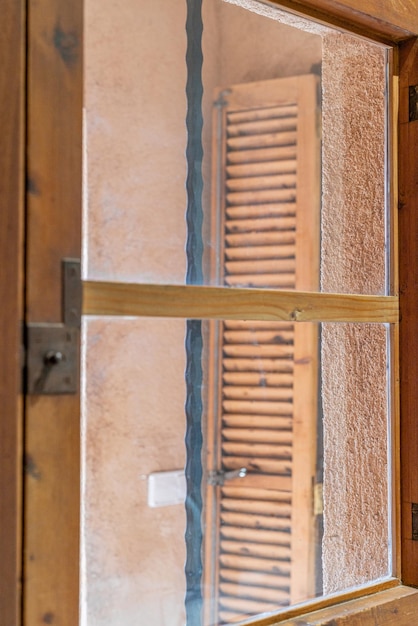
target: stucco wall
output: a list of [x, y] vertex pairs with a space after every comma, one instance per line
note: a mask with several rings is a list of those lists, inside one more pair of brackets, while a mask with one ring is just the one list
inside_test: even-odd
[[[324, 324], [322, 331], [322, 378], [324, 441], [324, 519], [323, 564], [324, 592], [328, 593], [382, 577], [389, 573], [388, 480], [387, 448], [388, 434], [387, 358], [386, 329], [380, 325]], [[323, 140], [321, 275], [322, 291], [353, 293], [385, 293], [385, 111], [386, 67], [384, 49], [344, 34], [327, 34], [323, 40]]]

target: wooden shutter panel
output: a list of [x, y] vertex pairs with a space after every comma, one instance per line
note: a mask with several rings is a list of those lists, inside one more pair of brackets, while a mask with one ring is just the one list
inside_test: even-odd
[[[225, 481], [223, 486], [208, 485], [206, 501], [205, 562], [206, 624], [233, 623], [314, 595], [314, 519], [312, 507], [312, 492], [316, 459], [317, 381], [318, 330], [313, 325], [273, 322], [226, 321], [212, 324], [209, 336], [210, 368], [208, 401], [207, 460], [208, 474], [247, 468], [247, 476]], [[317, 290], [319, 277], [319, 140], [317, 130], [317, 78], [312, 75], [233, 86], [219, 90], [215, 99], [213, 162], [213, 240], [218, 242], [213, 257], [213, 274], [220, 283], [229, 286]]]

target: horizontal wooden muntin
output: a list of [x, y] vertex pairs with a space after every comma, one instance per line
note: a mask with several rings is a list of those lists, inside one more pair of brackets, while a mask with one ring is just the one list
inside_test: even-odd
[[249, 288], [233, 288], [206, 286], [145, 284], [95, 281], [83, 281], [83, 314], [93, 316], [126, 316], [201, 319], [273, 320], [299, 322], [352, 322], [375, 323], [397, 323], [399, 319], [399, 302], [397, 296], [362, 295], [307, 292]]

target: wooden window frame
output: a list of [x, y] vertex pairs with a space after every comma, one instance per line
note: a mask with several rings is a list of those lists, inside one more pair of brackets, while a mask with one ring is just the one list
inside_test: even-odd
[[[8, 26], [0, 40], [2, 56], [2, 126], [3, 146], [0, 171], [1, 201], [0, 288], [4, 305], [0, 310], [0, 324], [5, 355], [0, 383], [3, 410], [0, 425], [2, 452], [0, 456], [1, 495], [0, 574], [0, 616], [12, 626], [59, 622], [69, 626], [78, 626], [79, 586], [78, 559], [79, 527], [76, 519], [81, 497], [76, 478], [79, 466], [79, 406], [77, 397], [60, 400], [59, 417], [72, 425], [68, 428], [54, 428], [29, 439], [30, 446], [41, 442], [47, 455], [48, 480], [40, 481], [32, 458], [26, 458], [25, 506], [22, 495], [23, 397], [21, 391], [21, 323], [23, 319], [24, 215], [24, 187], [28, 179], [26, 232], [29, 236], [26, 248], [27, 319], [37, 321], [57, 320], [60, 303], [59, 264], [63, 256], [80, 256], [82, 97], [82, 0], [45, 0], [41, 7], [31, 0], [5, 0], [2, 13]], [[418, 122], [409, 122], [409, 86], [418, 84], [418, 0], [338, 0], [276, 0], [276, 5], [394, 46], [394, 82], [399, 81], [399, 126], [394, 123], [392, 137], [399, 137], [398, 168], [395, 162], [391, 173], [394, 207], [398, 202], [397, 187], [399, 191], [399, 288], [400, 322], [394, 324], [394, 336], [399, 332], [400, 425], [394, 433], [396, 516], [398, 522], [396, 579], [311, 603], [305, 609], [298, 607], [286, 615], [252, 620], [252, 625], [297, 624], [303, 614], [303, 623], [334, 626], [354, 623], [371, 626], [377, 623], [404, 625], [415, 623], [418, 606], [418, 566], [418, 543], [412, 540], [412, 503], [418, 502], [417, 462], [418, 430], [414, 415], [418, 405], [418, 337], [415, 329], [418, 313], [418, 263], [416, 253], [418, 238], [418, 167], [417, 162]], [[165, 300], [169, 288], [151, 287], [149, 311], [155, 310], [155, 296]], [[38, 238], [35, 228], [41, 205], [49, 223]], [[225, 310], [237, 306], [236, 298], [246, 307], [244, 295], [237, 293], [225, 297]], [[306, 296], [313, 319], [310, 299], [315, 298], [313, 313], [325, 303], [326, 295]], [[349, 303], [358, 315], [368, 304], [359, 296]], [[85, 286], [85, 312], [91, 313], [93, 308], [88, 282]], [[35, 292], [42, 292], [42, 304], [36, 307], [30, 299]], [[396, 323], [397, 301], [385, 300], [393, 310]], [[22, 519], [24, 527], [25, 556], [22, 560]], [[23, 602], [21, 589], [22, 561], [24, 565]], [[30, 479], [40, 484], [32, 493]], [[26, 75], [25, 48], [28, 52], [28, 70]], [[289, 301], [289, 313], [295, 315], [295, 309]], [[44, 182], [50, 193], [42, 195]], [[54, 103], [52, 113], [46, 102]], [[42, 128], [42, 141], [36, 130]], [[38, 411], [47, 405], [40, 401]]]

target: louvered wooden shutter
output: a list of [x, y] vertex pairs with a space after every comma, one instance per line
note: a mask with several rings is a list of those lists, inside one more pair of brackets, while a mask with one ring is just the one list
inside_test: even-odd
[[[313, 325], [272, 322], [226, 321], [212, 324], [210, 334], [210, 368], [207, 446], [208, 473], [247, 468], [248, 476], [226, 481], [223, 486], [208, 486], [206, 502], [205, 584], [206, 592], [205, 624], [232, 623], [312, 596], [314, 592], [314, 520], [312, 508], [312, 488], [315, 471], [317, 402], [317, 330]], [[213, 156], [213, 237], [217, 244], [213, 260], [213, 274], [221, 284], [231, 286], [288, 289], [317, 290], [319, 277], [319, 140], [316, 125], [317, 78], [313, 75], [234, 86], [217, 91], [215, 103]]]

